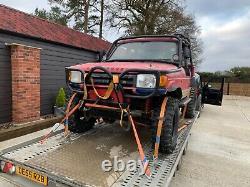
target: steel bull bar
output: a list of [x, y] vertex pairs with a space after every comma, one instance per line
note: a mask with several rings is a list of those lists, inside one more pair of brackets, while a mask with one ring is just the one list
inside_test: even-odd
[[[161, 88], [159, 87], [160, 81], [160, 72], [155, 70], [149, 70], [133, 69], [129, 69], [124, 71], [118, 75], [118, 74], [113, 75], [112, 73], [105, 68], [101, 66], [97, 66], [92, 68], [89, 72], [85, 72], [79, 69], [70, 68], [66, 68], [66, 82], [71, 91], [76, 92], [80, 94], [83, 94], [87, 91], [85, 90], [86, 82], [91, 80], [92, 78], [92, 74], [96, 72], [102, 72], [106, 74], [111, 81], [110, 84], [112, 83], [113, 79], [114, 76], [118, 76], [118, 79], [121, 80], [125, 78], [125, 76], [130, 75], [147, 74], [153, 74], [156, 78], [156, 84], [155, 88], [138, 88], [145, 91], [145, 93], [137, 94], [139, 93], [132, 94], [126, 93], [125, 90], [124, 86], [119, 82], [117, 84], [119, 89], [122, 93], [124, 98], [131, 98], [146, 99], [153, 96], [158, 93], [157, 90]], [[81, 72], [83, 81], [80, 83], [72, 83], [69, 81], [68, 72], [70, 71], [77, 71]]]

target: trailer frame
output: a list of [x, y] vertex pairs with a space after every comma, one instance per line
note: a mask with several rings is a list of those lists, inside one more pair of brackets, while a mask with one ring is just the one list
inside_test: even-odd
[[[128, 171], [124, 171], [118, 178], [111, 186], [124, 186], [122, 187], [131, 186], [169, 186], [170, 183], [177, 169], [178, 163], [180, 166], [182, 157], [186, 152], [189, 139], [191, 133], [191, 129], [196, 120], [198, 116], [199, 112], [196, 112], [196, 116], [188, 121], [191, 123], [178, 134], [178, 143], [176, 148], [172, 154], [166, 155], [160, 154], [158, 161], [155, 166], [153, 160], [154, 159], [150, 159], [150, 167], [153, 168], [151, 180], [146, 177], [138, 175], [137, 171], [132, 172]], [[20, 152], [27, 157], [35, 158], [38, 155], [46, 154], [47, 152], [51, 152], [51, 153], [66, 142], [62, 137], [63, 133], [62, 130], [58, 130], [54, 135], [47, 140], [49, 143], [41, 146], [37, 146], [42, 137], [38, 137], [23, 143], [8, 148], [0, 151], [0, 160], [2, 161], [9, 162], [17, 166], [17, 165], [46, 176], [48, 176], [49, 186], [54, 186], [58, 184], [68, 186], [92, 186], [82, 181], [80, 182], [66, 176], [60, 175], [60, 174], [48, 171], [46, 168], [40, 167], [36, 167], [28, 164], [22, 159], [17, 157]], [[69, 140], [70, 143], [74, 143], [74, 140], [89, 133], [89, 132], [82, 135], [73, 134]], [[147, 144], [145, 149], [146, 155], [149, 158], [153, 150]], [[24, 178], [23, 178], [23, 180], [29, 180]]]

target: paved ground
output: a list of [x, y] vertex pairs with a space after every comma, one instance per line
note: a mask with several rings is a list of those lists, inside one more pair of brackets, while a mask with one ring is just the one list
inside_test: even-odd
[[211, 106], [207, 105], [204, 109], [196, 124], [193, 128], [188, 150], [187, 154], [184, 158], [182, 168], [177, 172], [175, 177], [172, 182], [171, 187], [183, 187], [181, 186], [189, 187], [200, 186], [204, 187], [213, 186], [223, 187], [238, 186], [250, 186], [250, 97], [239, 97], [231, 96], [229, 97], [225, 97], [222, 107]]
[[[250, 97], [240, 97], [230, 96], [225, 98], [222, 107], [211, 106], [207, 105], [203, 110], [201, 117], [193, 128], [188, 150], [187, 154], [184, 158], [182, 168], [177, 172], [175, 177], [172, 182], [171, 187], [185, 186], [186, 187], [199, 186], [203, 187], [208, 186], [250, 186]], [[11, 187], [16, 187], [15, 182], [9, 182], [5, 175], [0, 174], [0, 186]], [[13, 139], [6, 142], [0, 142], [0, 150], [17, 143], [17, 139]], [[22, 137], [18, 142], [42, 135], [46, 130], [44, 131]]]

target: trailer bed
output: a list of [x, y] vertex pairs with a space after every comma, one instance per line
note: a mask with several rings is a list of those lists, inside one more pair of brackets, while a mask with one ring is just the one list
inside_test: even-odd
[[195, 123], [198, 113], [195, 118], [189, 120], [190, 124], [179, 133], [177, 146], [174, 152], [169, 155], [164, 155], [160, 154], [157, 164], [153, 166], [152, 157], [153, 154], [151, 149], [149, 129], [142, 127], [138, 127], [139, 136], [140, 138], [148, 159], [150, 159], [150, 166], [153, 176], [149, 179], [144, 176], [139, 176], [137, 171], [132, 172], [128, 171], [118, 172], [112, 171], [104, 172], [101, 167], [102, 160], [109, 160], [113, 162], [114, 156], [117, 156], [119, 160], [123, 160], [125, 163], [129, 160], [138, 160], [139, 157], [133, 134], [130, 132], [125, 132], [115, 124], [106, 124], [98, 125], [92, 130], [84, 134], [72, 134], [69, 138], [65, 139], [62, 132], [59, 132], [55, 135], [51, 137], [43, 144], [39, 143], [40, 138], [35, 139], [7, 149], [2, 151], [0, 156], [0, 160], [11, 161], [15, 165], [41, 174], [48, 177], [48, 185], [53, 186], [56, 184], [71, 186], [125, 186], [168, 186], [172, 178], [183, 153], [186, 147], [192, 126]]

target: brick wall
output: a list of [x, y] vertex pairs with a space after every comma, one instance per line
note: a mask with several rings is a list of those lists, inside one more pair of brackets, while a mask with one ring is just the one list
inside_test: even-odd
[[11, 57], [12, 79], [12, 120], [15, 122], [23, 122], [32, 120], [39, 119], [40, 115], [40, 49], [21, 45], [17, 44], [11, 44]]

